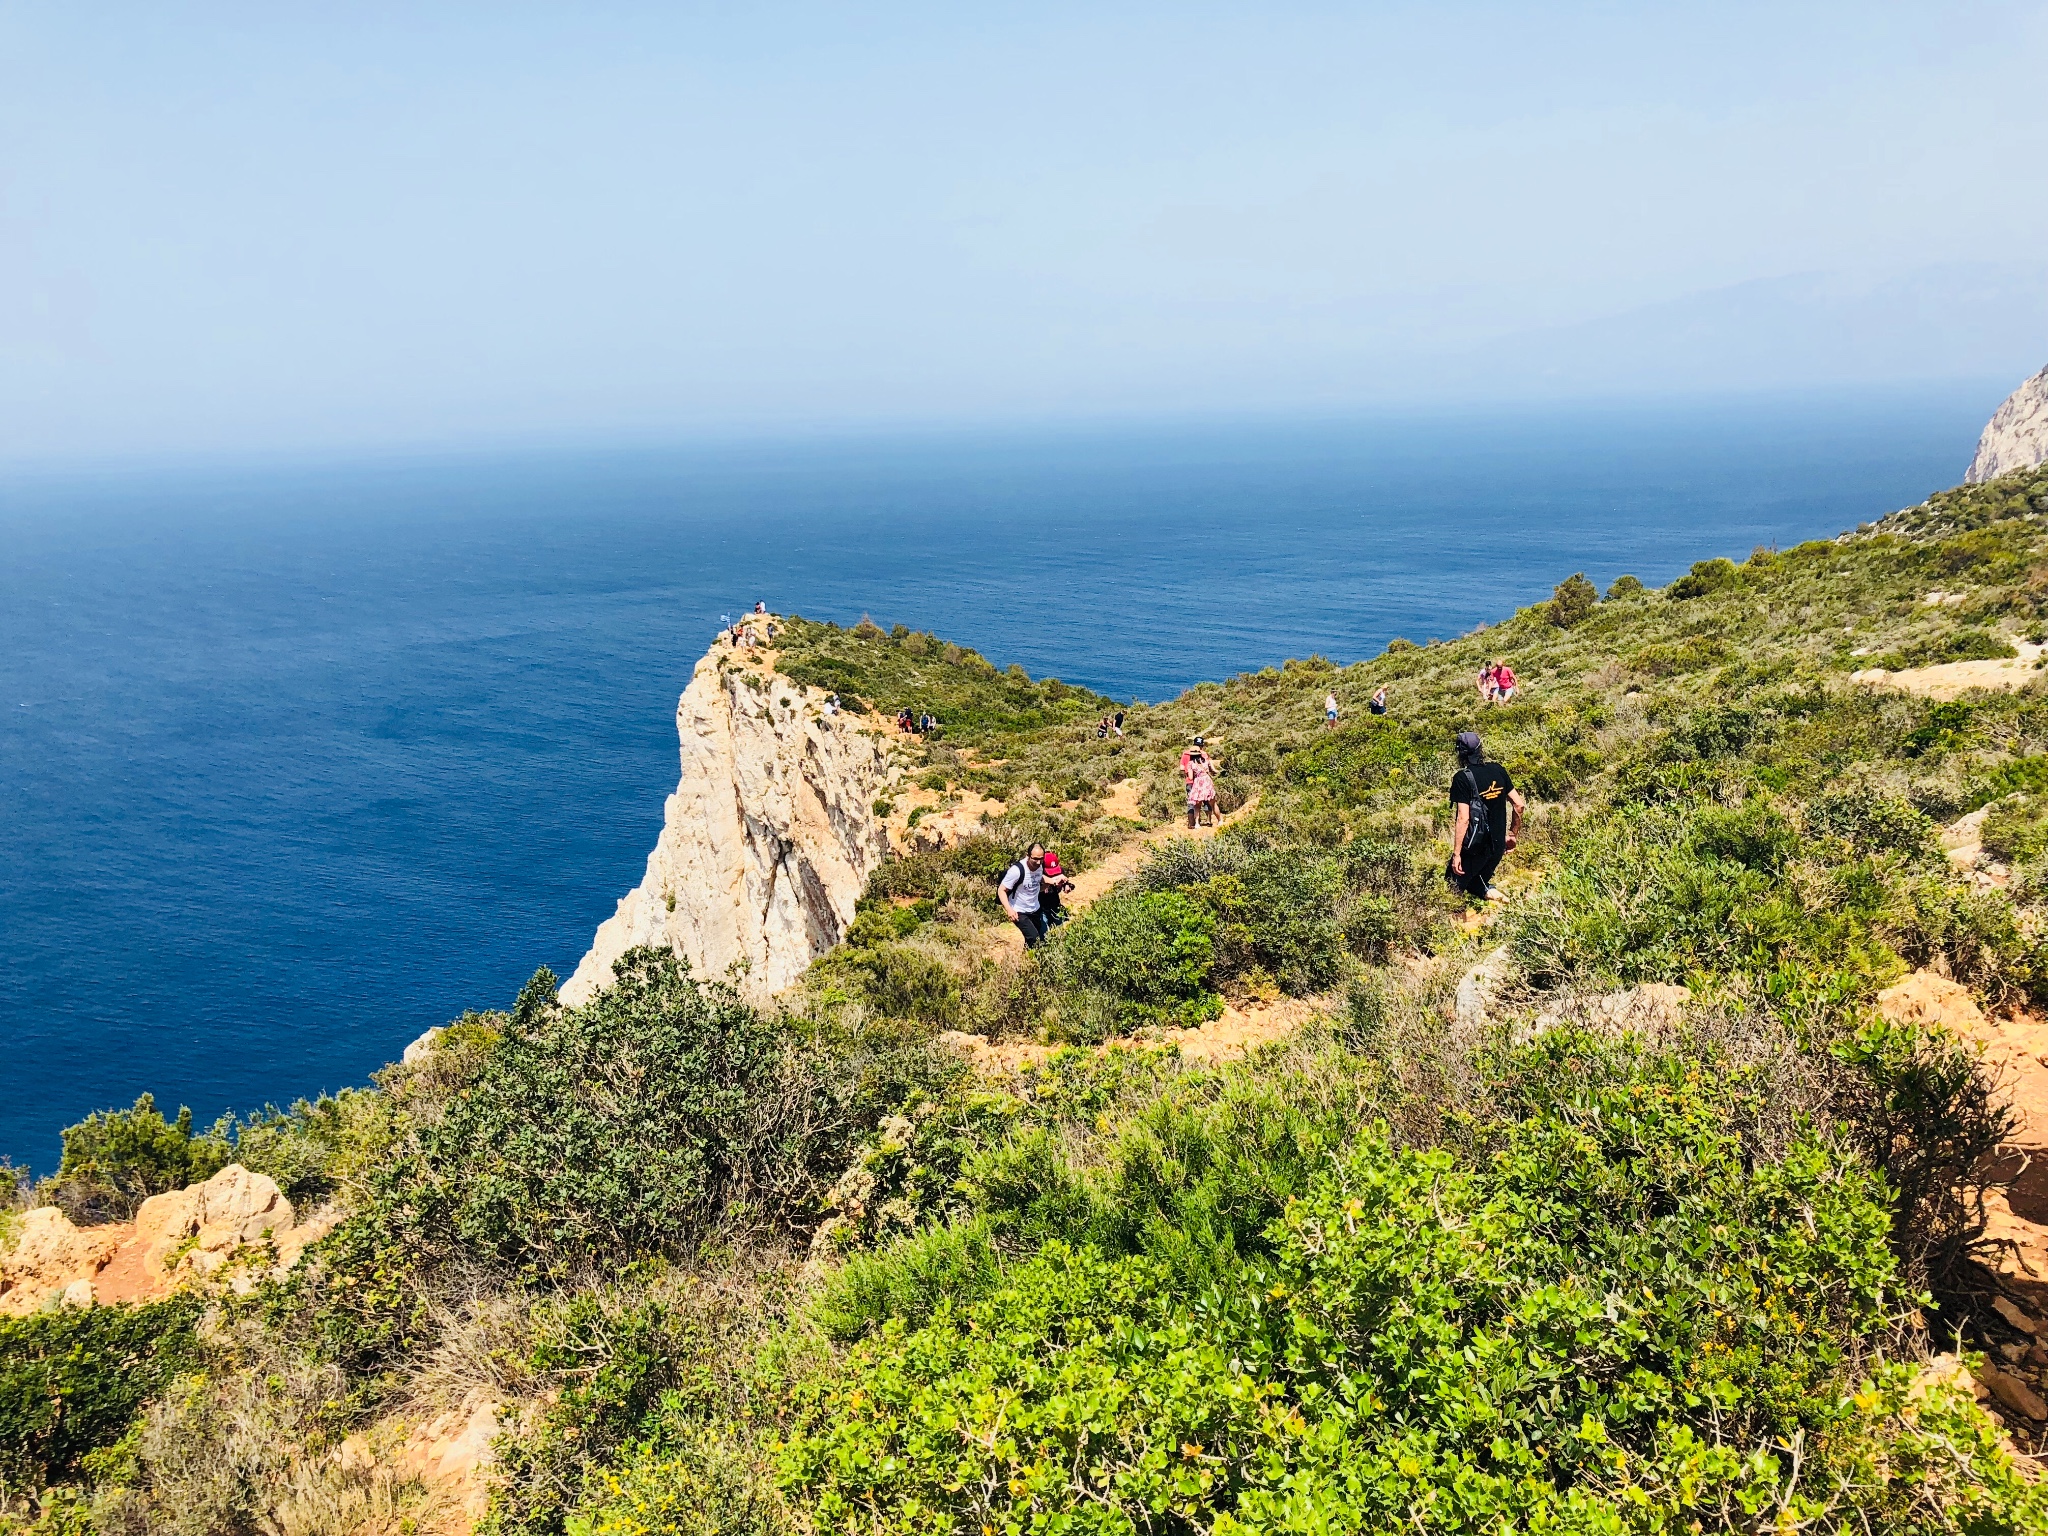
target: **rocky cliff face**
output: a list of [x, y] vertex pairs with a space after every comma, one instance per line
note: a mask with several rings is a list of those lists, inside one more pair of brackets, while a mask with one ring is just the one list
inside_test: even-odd
[[571, 1006], [585, 1002], [611, 980], [614, 962], [631, 947], [668, 944], [701, 976], [733, 978], [742, 991], [757, 999], [780, 991], [844, 935], [867, 877], [887, 853], [887, 836], [873, 806], [898, 774], [885, 739], [846, 714], [824, 715], [820, 699], [782, 678], [746, 653], [715, 647], [698, 665], [677, 709], [682, 771], [643, 880], [604, 923], [561, 996]]
[[2048, 368], [2044, 368], [2014, 391], [1992, 416], [1982, 435], [1966, 477], [1967, 483], [1979, 483], [2048, 461]]

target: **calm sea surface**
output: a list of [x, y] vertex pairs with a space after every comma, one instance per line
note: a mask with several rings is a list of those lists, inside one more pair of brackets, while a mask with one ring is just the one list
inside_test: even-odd
[[503, 1006], [542, 963], [565, 975], [644, 864], [677, 770], [673, 701], [721, 618], [759, 600], [813, 617], [907, 623], [1121, 697], [1162, 698], [1193, 682], [1318, 651], [1345, 662], [1377, 653], [1390, 637], [1449, 637], [1545, 595], [1570, 571], [1662, 582], [1696, 559], [1833, 534], [1956, 481], [1997, 388], [1851, 402], [1774, 401], [1712, 407], [1016, 435], [734, 449], [0, 480], [0, 1155], [50, 1169], [61, 1126], [146, 1089], [202, 1118], [361, 1081], [422, 1030], [470, 1007]]

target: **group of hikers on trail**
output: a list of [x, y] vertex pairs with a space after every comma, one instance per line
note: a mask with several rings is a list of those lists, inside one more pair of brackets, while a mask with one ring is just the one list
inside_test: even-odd
[[1122, 738], [1124, 734], [1123, 730], [1124, 712], [1120, 710], [1110, 714], [1103, 715], [1097, 723], [1096, 734], [1098, 740], [1111, 737]]
[[1482, 701], [1489, 703], [1507, 703], [1514, 698], [1518, 686], [1516, 677], [1512, 669], [1505, 661], [1497, 659], [1482, 666], [1478, 675], [1477, 685]]
[[[1340, 714], [1339, 703], [1335, 692], [1327, 692], [1324, 702], [1325, 729], [1336, 729], [1339, 724]], [[1388, 712], [1387, 687], [1383, 684], [1376, 689], [1367, 704], [1370, 715], [1384, 717]]]
[[[1490, 883], [1506, 854], [1516, 847], [1526, 803], [1504, 767], [1487, 759], [1480, 736], [1468, 729], [1457, 734], [1454, 744], [1458, 765], [1449, 784], [1453, 821], [1445, 879], [1455, 889], [1475, 900], [1499, 902], [1506, 898]], [[1007, 866], [999, 882], [999, 898], [1006, 916], [1020, 931], [1027, 950], [1042, 944], [1051, 928], [1066, 919], [1061, 898], [1075, 889], [1056, 856], [1034, 842], [1024, 856]], [[1201, 819], [1208, 825], [1221, 826], [1214, 779], [1220, 767], [1207, 753], [1204, 738], [1198, 735], [1181, 758], [1181, 771], [1187, 786], [1189, 829]]]
[[940, 724], [936, 716], [928, 712], [914, 713], [907, 707], [898, 711], [896, 719], [897, 728], [901, 732], [929, 736], [939, 733]]
[[1051, 927], [1066, 920], [1061, 897], [1075, 889], [1072, 881], [1064, 873], [1056, 856], [1037, 843], [1032, 844], [1023, 858], [1012, 863], [1001, 876], [997, 892], [1006, 915], [1020, 931], [1027, 950], [1042, 944]]

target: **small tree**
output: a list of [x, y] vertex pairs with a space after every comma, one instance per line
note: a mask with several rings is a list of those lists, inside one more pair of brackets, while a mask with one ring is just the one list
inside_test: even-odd
[[1575, 573], [1557, 586], [1549, 606], [1549, 620], [1559, 628], [1570, 628], [1581, 622], [1591, 614], [1598, 600], [1597, 589], [1583, 573]]
[[1631, 574], [1625, 574], [1618, 577], [1610, 586], [1606, 595], [1609, 600], [1624, 598], [1641, 592], [1645, 590], [1643, 581]]
[[98, 1111], [63, 1131], [63, 1151], [58, 1175], [43, 1192], [77, 1221], [130, 1220], [144, 1199], [206, 1180], [226, 1165], [232, 1150], [224, 1137], [212, 1132], [194, 1135], [191, 1110], [181, 1107], [175, 1121], [167, 1121], [156, 1106], [153, 1095], [144, 1092], [130, 1109]]

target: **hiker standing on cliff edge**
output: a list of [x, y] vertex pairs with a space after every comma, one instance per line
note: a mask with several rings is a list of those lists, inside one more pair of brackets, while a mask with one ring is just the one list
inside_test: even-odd
[[1454, 887], [1476, 899], [1499, 901], [1504, 899], [1489, 883], [1506, 852], [1514, 847], [1525, 803], [1504, 768], [1486, 760], [1478, 733], [1466, 730], [1455, 738], [1459, 767], [1451, 780], [1450, 797], [1454, 812], [1450, 857], [1445, 878]]

